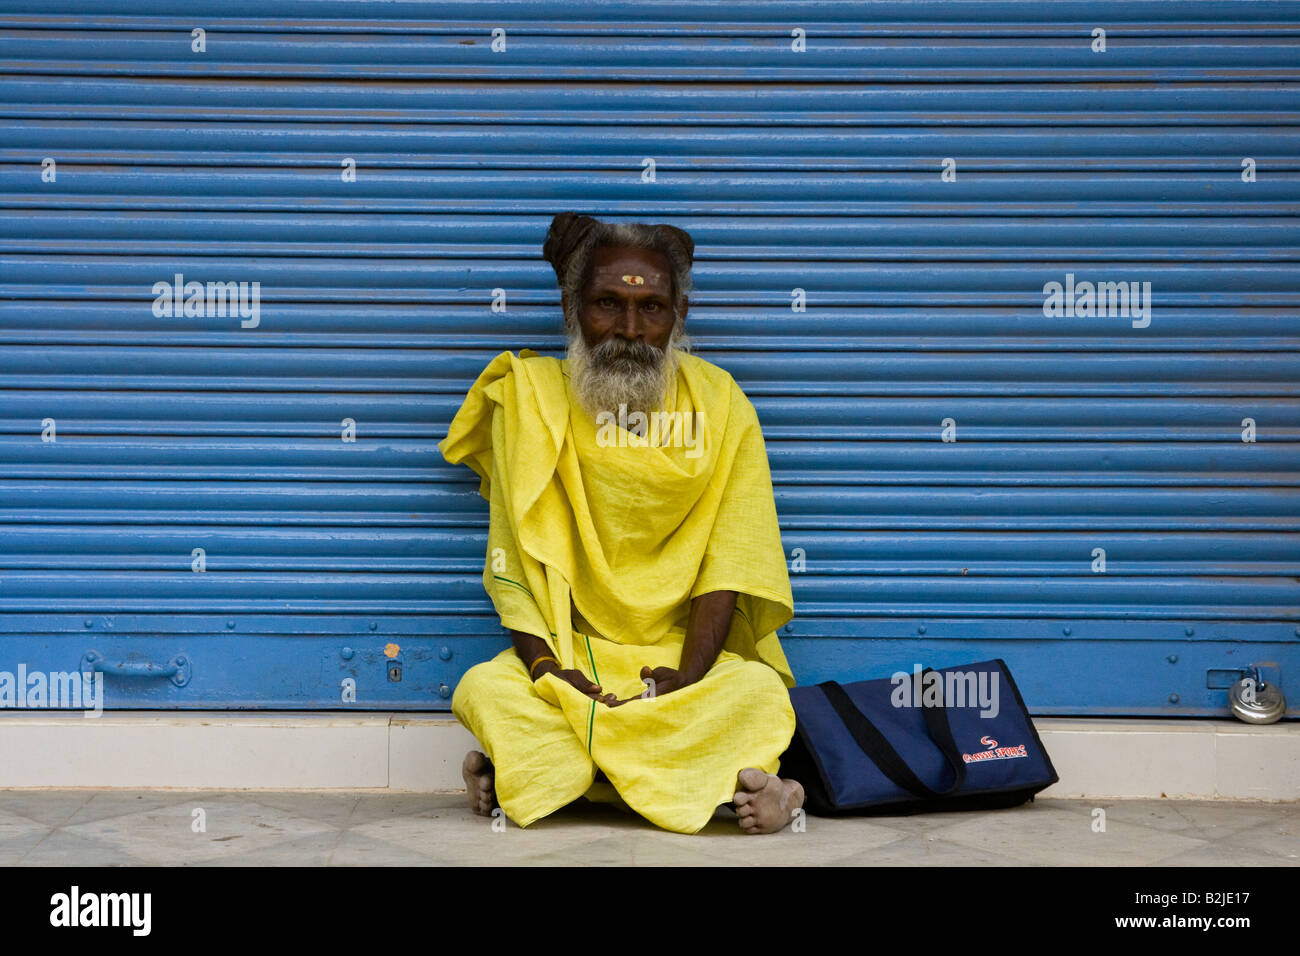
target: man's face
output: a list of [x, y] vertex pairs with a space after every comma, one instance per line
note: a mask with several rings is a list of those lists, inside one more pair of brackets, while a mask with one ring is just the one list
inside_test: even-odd
[[662, 253], [626, 247], [593, 249], [590, 274], [577, 307], [578, 329], [570, 329], [569, 362], [575, 385], [588, 410], [616, 410], [621, 402], [634, 409], [652, 409], [662, 401], [667, 384], [675, 374], [676, 363], [669, 353], [675, 343], [674, 332], [681, 333], [680, 319], [684, 319], [687, 303], [683, 298], [679, 304], [679, 316], [673, 316], [671, 265]]
[[640, 343], [663, 351], [669, 343], [674, 324], [670, 263], [661, 253], [632, 248], [599, 248], [593, 251], [591, 272], [579, 306], [580, 325], [588, 348], [594, 349], [608, 342], [614, 342], [606, 349], [623, 349]]

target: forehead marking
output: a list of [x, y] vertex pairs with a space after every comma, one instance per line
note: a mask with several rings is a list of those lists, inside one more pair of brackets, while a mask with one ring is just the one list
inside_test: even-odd
[[639, 275], [631, 275], [625, 274], [620, 276], [625, 284], [635, 286], [640, 286], [645, 284], [645, 278]]

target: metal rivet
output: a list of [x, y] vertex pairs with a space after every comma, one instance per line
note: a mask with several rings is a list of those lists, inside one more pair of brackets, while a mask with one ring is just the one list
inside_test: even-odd
[[792, 629], [792, 624], [786, 624], [784, 627], [784, 632], [788, 634], [792, 633], [793, 627]]
[[450, 648], [444, 646], [439, 649], [439, 658], [444, 661], [450, 660], [452, 656], [452, 652]]
[[917, 627], [917, 634], [922, 634], [926, 633], [926, 627], [923, 625]]
[[451, 696], [451, 691], [449, 687], [445, 684], [439, 684], [439, 693], [442, 698], [447, 698]]
[[183, 656], [177, 656], [175, 660], [177, 664], [182, 665], [182, 666], [186, 664], [186, 658]]
[[235, 626], [235, 622], [232, 620], [228, 620], [226, 623], [226, 627], [229, 629], [233, 629]]
[[345, 660], [351, 660], [354, 656], [355, 652], [353, 648], [346, 646], [341, 649], [341, 657]]
[[1179, 694], [1175, 693], [1170, 694], [1168, 699], [1171, 704], [1177, 704], [1180, 699]]
[[1189, 626], [1185, 628], [1185, 635], [1189, 637], [1195, 634], [1194, 628]]
[[[84, 621], [84, 626], [88, 628], [93, 626], [93, 622], [90, 618]], [[1298, 633], [1300, 633], [1300, 629], [1298, 629]]]
[[1072, 633], [1072, 627], [1067, 626], [1063, 628], [1063, 635], [1068, 636]]
[[1178, 655], [1172, 654], [1167, 656], [1167, 661], [1172, 664], [1177, 663], [1178, 659]]
[[369, 630], [373, 631], [377, 630], [377, 622], [370, 622], [369, 626]]

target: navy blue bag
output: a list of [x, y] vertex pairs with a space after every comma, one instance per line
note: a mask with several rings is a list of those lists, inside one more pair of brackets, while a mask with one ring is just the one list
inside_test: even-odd
[[841, 685], [833, 681], [789, 689], [798, 724], [789, 749], [781, 758], [780, 776], [797, 779], [805, 787], [805, 810], [820, 816], [847, 812], [901, 814], [946, 810], [1002, 808], [1020, 804], [1059, 779], [1036, 731], [1005, 662], [1000, 659], [956, 667], [915, 669], [913, 674]]

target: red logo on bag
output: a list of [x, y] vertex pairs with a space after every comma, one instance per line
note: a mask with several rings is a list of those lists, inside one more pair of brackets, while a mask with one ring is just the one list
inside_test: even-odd
[[964, 763], [980, 762], [988, 760], [1009, 759], [1028, 756], [1025, 744], [1003, 747], [998, 745], [998, 741], [988, 736], [984, 736], [979, 741], [989, 749], [974, 753], [962, 753]]

